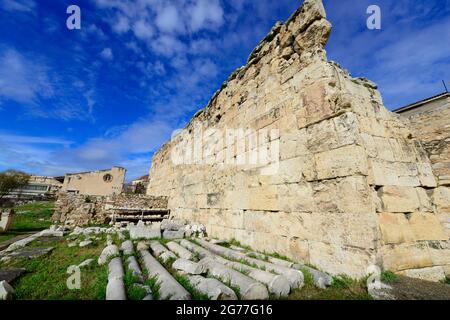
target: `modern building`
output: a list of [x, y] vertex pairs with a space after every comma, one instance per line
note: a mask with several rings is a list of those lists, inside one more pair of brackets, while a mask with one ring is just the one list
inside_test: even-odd
[[41, 176], [31, 175], [29, 181], [29, 183], [25, 186], [10, 193], [10, 197], [31, 198], [41, 197], [46, 198], [51, 198], [56, 197], [63, 184], [64, 177], [55, 177]]

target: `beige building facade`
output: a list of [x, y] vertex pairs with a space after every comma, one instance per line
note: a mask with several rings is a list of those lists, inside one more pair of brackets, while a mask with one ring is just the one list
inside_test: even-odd
[[[207, 106], [196, 114], [187, 127], [163, 146], [152, 158], [147, 195], [167, 196], [171, 215], [204, 224], [210, 236], [225, 239], [235, 239], [258, 250], [281, 254], [300, 262], [307, 263], [332, 274], [345, 274], [355, 277], [365, 276], [373, 264], [387, 270], [436, 281], [450, 275], [450, 225], [446, 222], [450, 214], [450, 188], [438, 186], [429, 157], [417, 138], [398, 116], [385, 108], [376, 85], [367, 79], [353, 77], [336, 63], [328, 61], [324, 47], [332, 30], [320, 0], [305, 0], [304, 4], [284, 23], [278, 23], [252, 52], [246, 65], [236, 70], [213, 97]], [[238, 139], [230, 139], [229, 128], [234, 128]]]
[[119, 194], [122, 192], [125, 179], [126, 169], [119, 167], [112, 167], [111, 169], [105, 170], [66, 174], [65, 176], [63, 185], [61, 190], [62, 192], [96, 196], [106, 196]]

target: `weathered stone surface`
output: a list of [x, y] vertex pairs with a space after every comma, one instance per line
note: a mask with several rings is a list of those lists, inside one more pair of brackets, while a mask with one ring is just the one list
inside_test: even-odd
[[10, 300], [15, 292], [13, 288], [9, 285], [9, 283], [3, 280], [4, 281], [0, 281], [0, 300]]
[[84, 261], [78, 265], [79, 268], [88, 267], [92, 265], [92, 262], [93, 264], [95, 260], [93, 259], [88, 259]]
[[90, 245], [94, 242], [90, 240], [84, 240], [86, 241], [82, 241], [79, 243], [79, 247], [85, 247]]
[[131, 239], [150, 239], [161, 238], [161, 231], [159, 227], [147, 226], [130, 226], [129, 230]]
[[185, 228], [184, 227], [186, 223], [183, 221], [178, 220], [174, 220], [164, 219], [161, 223], [161, 230], [177, 231], [183, 228]]
[[251, 278], [256, 280], [266, 285], [270, 293], [277, 297], [282, 297], [287, 296], [290, 292], [290, 284], [288, 280], [284, 276], [271, 273], [260, 269], [254, 268], [242, 263], [231, 261], [217, 256], [213, 258], [223, 265], [227, 266], [244, 273]]
[[325, 273], [310, 267], [303, 265], [295, 264], [291, 267], [301, 270], [306, 270], [309, 272], [313, 279], [314, 285], [319, 288], [324, 289], [325, 289], [330, 286], [333, 282], [333, 278], [329, 275]]
[[112, 257], [120, 254], [119, 251], [118, 247], [115, 245], [110, 245], [106, 247], [105, 247], [102, 252], [98, 259], [98, 264], [100, 265], [104, 265], [108, 260], [108, 259]]
[[15, 211], [13, 210], [8, 210], [10, 211], [1, 212], [0, 210], [0, 233], [5, 232], [9, 230], [13, 222], [15, 214]]
[[126, 293], [125, 286], [123, 280], [124, 276], [124, 272], [121, 259], [120, 257], [116, 257], [111, 260], [108, 265], [108, 282], [106, 290], [106, 300], [126, 300]]
[[118, 194], [107, 196], [88, 196], [81, 194], [69, 194], [65, 192], [61, 192], [58, 196], [54, 213], [51, 219], [55, 222], [75, 226], [84, 226], [90, 223], [97, 223], [104, 224], [109, 220], [115, 209], [163, 209], [167, 208], [167, 197], [157, 197], [129, 194]]
[[206, 270], [204, 266], [200, 265], [201, 264], [186, 259], [180, 258], [175, 261], [172, 265], [173, 269], [181, 271], [187, 274], [196, 275], [200, 275], [206, 273]]
[[9, 268], [7, 269], [1, 269], [0, 272], [0, 281], [5, 281], [9, 283], [11, 283], [16, 279], [26, 272], [26, 269], [20, 268]]
[[128, 270], [131, 270], [132, 274], [136, 277], [139, 282], [142, 283], [144, 282], [144, 277], [135, 256], [129, 256], [126, 261], [127, 263]]
[[438, 219], [435, 214], [431, 213], [423, 212], [415, 212], [410, 215], [409, 223], [414, 234], [416, 240], [422, 241], [427, 240], [449, 240], [442, 225]]
[[193, 258], [193, 254], [188, 250], [178, 244], [179, 243], [174, 242], [170, 242], [165, 245], [169, 248], [169, 249], [181, 258], [189, 260], [192, 260]]
[[121, 250], [122, 250], [124, 255], [132, 255], [134, 252], [134, 248], [133, 243], [129, 240], [122, 242], [121, 246]]
[[432, 267], [433, 265], [432, 259], [427, 244], [419, 242], [420, 243], [407, 243], [394, 246], [382, 246], [381, 251], [383, 255], [383, 265], [384, 269], [394, 271], [400, 271], [410, 269], [418, 269], [428, 267]]
[[30, 248], [26, 248], [18, 250], [15, 251], [8, 254], [8, 257], [13, 258], [27, 258], [31, 259], [42, 256], [46, 255], [53, 251], [54, 247], [45, 248], [34, 247]]
[[230, 282], [234, 286], [238, 287], [240, 291], [241, 298], [247, 300], [263, 300], [268, 298], [269, 294], [266, 287], [260, 283], [239, 272], [227, 267], [211, 258], [207, 257], [200, 260], [199, 264], [203, 265], [208, 271], [212, 275], [219, 278], [225, 282]]
[[109, 280], [106, 289], [106, 300], [126, 300], [126, 292], [124, 283], [122, 279], [112, 278], [114, 279]]
[[141, 256], [143, 260], [145, 267], [150, 277], [155, 277], [160, 287], [159, 292], [161, 299], [180, 300], [189, 300], [191, 296], [170, 274], [149, 252], [145, 251], [140, 251]]
[[[439, 230], [433, 212], [450, 235], [450, 210], [443, 200], [445, 191], [434, 192], [436, 181], [432, 171], [443, 169], [430, 165], [444, 166], [449, 161], [441, 158], [444, 153], [432, 154], [441, 159], [432, 161], [406, 124], [386, 109], [375, 84], [365, 78], [354, 78], [336, 63], [328, 61], [323, 47], [329, 37], [330, 27], [320, 0], [306, 0], [286, 23], [277, 24], [252, 52], [246, 65], [233, 73], [204, 109], [197, 113], [187, 126], [153, 155], [147, 194], [168, 197], [167, 207], [171, 212], [171, 218], [199, 222], [207, 227], [208, 236], [229, 240], [236, 239], [255, 250], [281, 254], [303, 264], [312, 264], [333, 275], [345, 273], [353, 277], [363, 277], [370, 265], [385, 263], [394, 267], [421, 268], [416, 247], [426, 241], [442, 241], [441, 233], [431, 234], [430, 229]], [[448, 249], [439, 248], [430, 266], [440, 266], [437, 261], [445, 260]], [[231, 128], [245, 131], [238, 140], [226, 133]], [[188, 236], [194, 233], [187, 229]], [[441, 176], [439, 183], [446, 180]]]
[[420, 203], [418, 195], [415, 189], [411, 187], [409, 187], [383, 186], [378, 192], [382, 202], [383, 208], [386, 212], [413, 212], [418, 210], [420, 206]]
[[167, 230], [166, 229], [163, 233], [163, 238], [166, 239], [180, 239], [184, 238], [185, 230], [181, 229], [177, 231]]
[[188, 276], [190, 282], [200, 293], [205, 294], [212, 300], [238, 300], [236, 294], [233, 290], [226, 286], [221, 282], [215, 279], [211, 278], [205, 278], [201, 276], [197, 275]]
[[432, 200], [436, 207], [438, 211], [442, 213], [446, 212], [450, 212], [450, 187], [437, 187], [433, 192], [432, 196]]
[[417, 269], [411, 269], [400, 272], [400, 274], [410, 277], [415, 278], [436, 282], [444, 280], [446, 276], [444, 270], [445, 269], [441, 266], [435, 266], [437, 267], [432, 267]]
[[241, 252], [235, 251], [231, 249], [219, 246], [212, 244], [203, 240], [198, 240], [202, 246], [206, 247], [214, 253], [222, 256], [237, 260], [244, 260], [251, 264], [253, 264], [267, 271], [271, 272], [285, 276], [289, 283], [292, 289], [296, 289], [302, 287], [304, 283], [304, 279], [303, 275], [300, 271], [270, 263], [260, 260], [249, 257]]
[[[421, 142], [427, 152], [431, 161], [431, 166], [427, 170], [427, 177], [434, 177], [432, 173], [430, 175], [431, 167], [441, 186], [446, 185], [450, 185], [450, 128], [448, 120], [450, 117], [450, 94], [447, 93], [438, 98], [425, 103], [415, 108], [410, 108], [407, 110], [399, 111], [399, 114], [412, 129], [414, 134]], [[433, 185], [428, 185], [432, 187], [436, 186], [436, 180]]]

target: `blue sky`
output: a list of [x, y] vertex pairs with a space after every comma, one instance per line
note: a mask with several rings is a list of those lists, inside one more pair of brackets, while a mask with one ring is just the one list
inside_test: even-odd
[[[115, 164], [128, 168], [128, 179], [148, 173], [153, 152], [171, 136], [172, 131], [183, 126], [196, 111], [206, 105], [209, 99], [233, 70], [244, 64], [250, 52], [278, 20], [286, 20], [302, 2], [290, 0], [69, 0], [0, 0], [0, 170], [13, 168], [44, 175], [60, 175], [64, 173], [107, 168]], [[338, 62], [355, 76], [365, 76], [378, 84], [386, 105], [391, 109], [443, 92], [442, 79], [450, 83], [450, 0], [338, 0], [324, 0], [328, 16], [333, 25], [332, 35], [326, 48], [330, 59]], [[382, 30], [366, 29], [366, 8], [373, 3], [379, 5], [382, 11]], [[66, 7], [76, 3], [81, 9], [81, 30], [67, 30], [66, 25]]]

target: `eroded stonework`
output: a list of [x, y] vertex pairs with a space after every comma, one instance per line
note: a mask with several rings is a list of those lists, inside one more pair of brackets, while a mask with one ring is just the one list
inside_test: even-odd
[[[352, 77], [336, 63], [328, 61], [324, 49], [331, 30], [321, 0], [307, 0], [285, 24], [278, 23], [250, 55], [247, 65], [235, 71], [214, 96], [207, 107], [197, 113], [186, 128], [158, 151], [153, 158], [147, 195], [168, 196], [171, 215], [204, 224], [210, 236], [229, 239], [233, 238], [260, 251], [275, 252], [312, 265], [333, 274], [347, 274], [354, 277], [364, 277], [369, 266], [375, 264], [385, 269], [414, 275], [427, 274], [431, 280], [450, 272], [449, 229], [445, 227], [444, 218], [450, 211], [449, 188], [438, 187], [427, 154], [398, 117], [386, 109], [375, 84], [365, 79]], [[268, 150], [271, 143], [278, 146], [279, 154], [267, 163], [240, 166], [213, 161], [209, 164], [174, 164], [173, 151], [191, 140], [197, 126], [225, 131], [226, 128], [241, 128], [255, 131], [276, 129], [278, 134], [268, 134], [257, 140], [257, 147]], [[247, 143], [243, 149], [236, 145], [222, 145], [214, 136], [208, 144], [208, 159], [220, 159], [226, 156], [248, 158], [253, 144]]]

